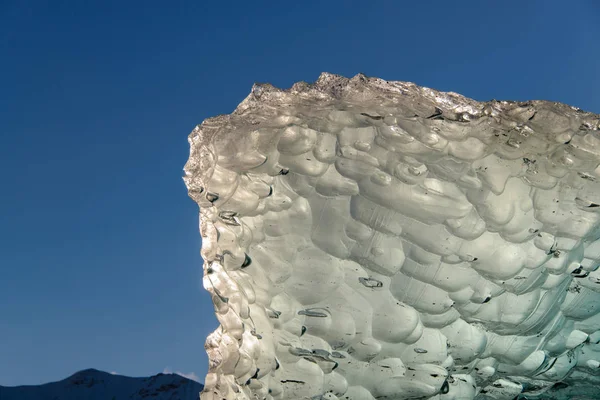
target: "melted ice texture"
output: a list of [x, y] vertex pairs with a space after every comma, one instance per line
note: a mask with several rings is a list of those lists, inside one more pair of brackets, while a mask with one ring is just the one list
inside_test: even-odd
[[454, 93], [444, 93], [403, 82], [389, 82], [360, 75], [351, 79], [323, 73], [315, 84], [297, 83], [289, 91], [258, 84], [232, 114], [207, 119], [189, 135], [191, 151], [184, 178], [191, 197], [199, 204], [204, 265], [204, 287], [211, 293], [220, 327], [205, 341], [210, 363], [202, 399], [514, 399], [596, 397], [600, 378], [600, 183], [600, 117], [562, 104], [541, 101], [480, 103]]

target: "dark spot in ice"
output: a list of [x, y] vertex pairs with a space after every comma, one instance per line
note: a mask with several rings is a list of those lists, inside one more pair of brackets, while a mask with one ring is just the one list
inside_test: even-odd
[[572, 139], [567, 140], [569, 141], [567, 141], [563, 143], [567, 145], [570, 144], [571, 140]]
[[571, 274], [575, 275], [579, 275], [583, 270], [583, 268], [580, 264], [580, 266], [574, 269], [571, 273]]
[[273, 193], [273, 187], [271, 186], [270, 185], [270, 189], [268, 194], [267, 197], [272, 195]]
[[555, 250], [554, 252], [553, 250], [552, 256], [555, 258], [559, 258], [561, 255], [561, 251], [559, 250]]
[[435, 111], [433, 114], [426, 118], [427, 119], [442, 120], [444, 119], [443, 116], [442, 117], [443, 112], [440, 108], [436, 107], [435, 106]]
[[430, 376], [431, 376], [435, 378], [436, 378], [440, 375], [436, 374], [430, 374]]
[[441, 387], [440, 392], [442, 394], [447, 394], [449, 392], [449, 388], [450, 388], [449, 384], [447, 380], [445, 380]]
[[366, 113], [359, 113], [362, 115], [370, 118], [376, 120], [381, 120], [385, 117], [379, 116], [373, 116]]
[[327, 350], [321, 349], [315, 349], [311, 352], [317, 356], [321, 357], [322, 358], [327, 358], [331, 355], [330, 354]]
[[[310, 351], [310, 350], [298, 347], [291, 347], [289, 350], [290, 353], [296, 356], [305, 357], [309, 357], [313, 355], [312, 351]], [[315, 360], [310, 360], [306, 359], [309, 361], [313, 361]]]
[[491, 296], [487, 296], [483, 301], [483, 303], [486, 303], [490, 301], [491, 300]]
[[242, 263], [241, 268], [245, 268], [251, 265], [252, 261], [251, 257], [246, 253], [245, 254], [245, 258], [243, 264]]
[[428, 351], [422, 348], [415, 348], [413, 349], [416, 353], [423, 354], [428, 352]]
[[523, 163], [527, 165], [531, 165], [536, 163], [536, 160], [534, 160], [527, 158], [523, 158]]
[[205, 196], [206, 198], [209, 202], [213, 203], [219, 199], [219, 195], [216, 193], [208, 192], [207, 191]]
[[250, 333], [258, 339], [262, 339], [262, 335], [258, 334], [255, 329], [252, 329]]
[[218, 298], [224, 303], [228, 303], [229, 299], [221, 294], [215, 287], [214, 290], [214, 291]]
[[558, 359], [559, 358], [554, 358], [550, 365], [543, 370], [539, 372], [534, 376], [536, 376], [540, 375], [548, 371], [554, 366]]
[[546, 254], [548, 255], [552, 255], [557, 258], [560, 256], [560, 250], [557, 250], [556, 245], [556, 244], [555, 242], [551, 247]]
[[372, 288], [379, 288], [383, 286], [382, 282], [378, 280], [370, 278], [359, 277], [359, 282], [365, 286], [365, 287]]
[[595, 178], [591, 175], [587, 173], [582, 172], [578, 172], [578, 174], [581, 178], [593, 181], [595, 181]]
[[302, 326], [301, 328], [301, 332], [300, 336], [303, 336], [305, 333], [307, 329], [306, 326]]
[[303, 315], [311, 317], [325, 317], [329, 316], [325, 313], [320, 311], [315, 311], [318, 309], [306, 309], [298, 311], [298, 315]]
[[251, 379], [257, 379], [258, 377], [258, 375], [260, 370], [258, 367], [255, 373], [252, 377]]
[[282, 175], [287, 175], [289, 173], [289, 169], [285, 168], [284, 168], [280, 170], [279, 174]]
[[237, 217], [237, 212], [231, 211], [223, 211], [219, 212], [219, 218], [226, 224], [236, 226], [240, 226], [240, 223]]
[[288, 380], [282, 380], [279, 382], [284, 383], [299, 383], [304, 384], [305, 382], [303, 381], [290, 379]]
[[582, 267], [580, 266], [570, 273], [576, 278], [583, 278], [588, 276], [589, 274], [589, 272], [588, 271], [584, 271]]
[[600, 205], [596, 203], [589, 203], [591, 204], [587, 207], [590, 208], [600, 207]]
[[553, 390], [558, 390], [566, 388], [569, 386], [567, 383], [563, 382], [556, 382], [552, 387]]

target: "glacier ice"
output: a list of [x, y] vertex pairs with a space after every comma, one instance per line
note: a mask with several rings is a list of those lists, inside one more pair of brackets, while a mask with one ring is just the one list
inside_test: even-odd
[[207, 119], [189, 134], [190, 154], [183, 176], [191, 198], [199, 204], [205, 289], [210, 292], [220, 327], [205, 340], [210, 365], [201, 399], [479, 399], [596, 398], [600, 384], [600, 116], [558, 103], [543, 101], [516, 102], [502, 101], [477, 102], [455, 93], [445, 93], [404, 82], [391, 82], [359, 75], [349, 79], [324, 72], [314, 84], [301, 82], [284, 91], [267, 84], [258, 84], [232, 114]]

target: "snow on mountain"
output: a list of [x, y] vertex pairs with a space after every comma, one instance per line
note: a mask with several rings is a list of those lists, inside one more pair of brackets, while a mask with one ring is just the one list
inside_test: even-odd
[[197, 400], [204, 385], [176, 374], [164, 374], [160, 373], [151, 377], [136, 378], [117, 375], [93, 369], [85, 369], [61, 381], [38, 385], [32, 385], [12, 387], [6, 387], [0, 386], [0, 400], [139, 400], [143, 399], [162, 400]]

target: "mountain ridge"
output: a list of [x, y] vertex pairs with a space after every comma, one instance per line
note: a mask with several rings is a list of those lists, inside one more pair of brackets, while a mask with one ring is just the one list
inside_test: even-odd
[[140, 400], [144, 399], [161, 400], [197, 400], [203, 388], [202, 384], [174, 373], [168, 374], [161, 373], [148, 377], [131, 377], [114, 374], [92, 368], [88, 368], [77, 372], [62, 380], [38, 385], [0, 386], [0, 400]]

